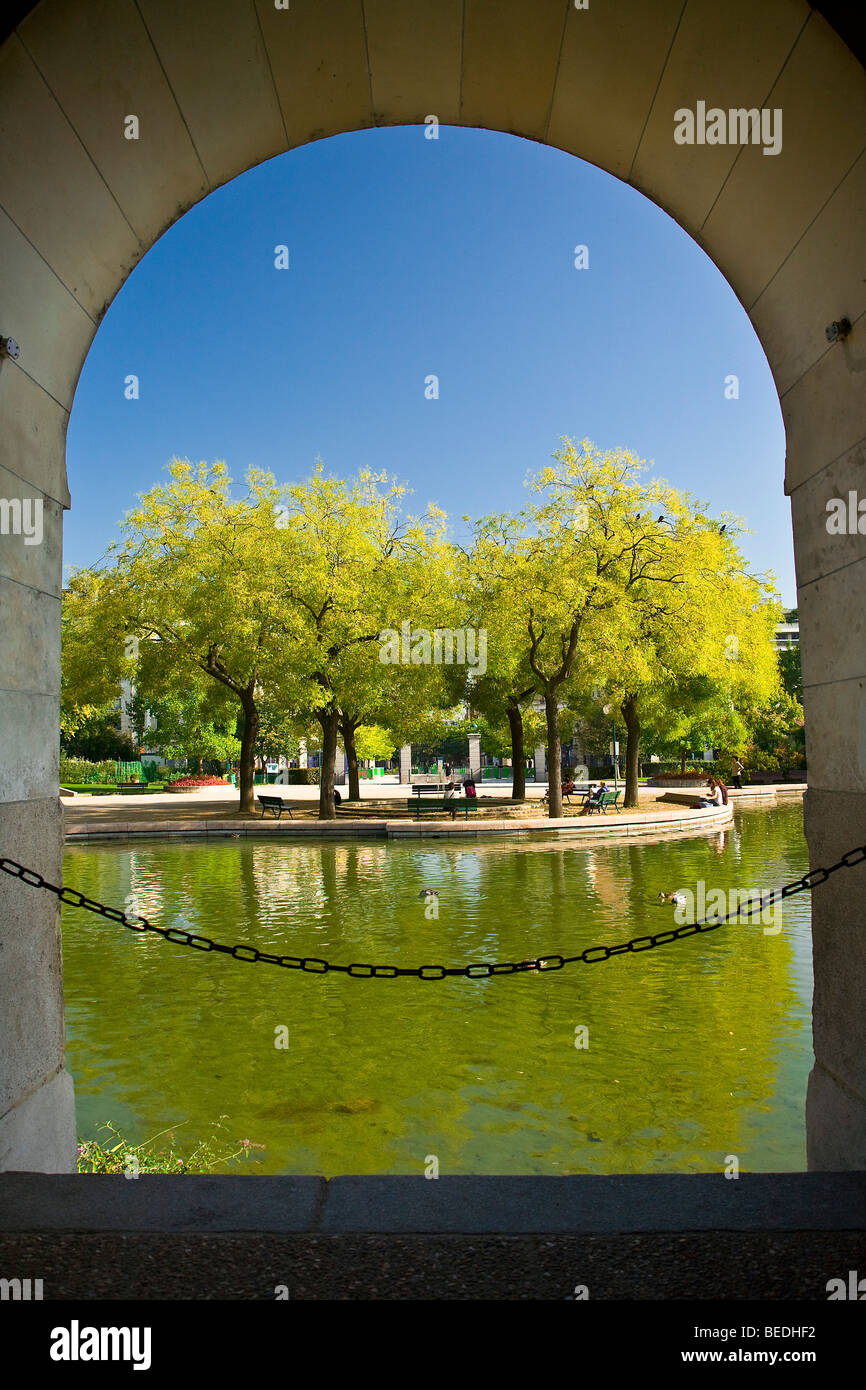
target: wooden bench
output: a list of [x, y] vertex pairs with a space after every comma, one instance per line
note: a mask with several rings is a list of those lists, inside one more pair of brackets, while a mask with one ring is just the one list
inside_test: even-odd
[[586, 810], [590, 815], [593, 810], [602, 811], [606, 814], [608, 807], [613, 807], [618, 812], [619, 808], [617, 804], [622, 794], [622, 790], [620, 788], [615, 792], [609, 791], [602, 794], [598, 800], [587, 799], [586, 804]]
[[428, 795], [433, 795], [442, 798], [443, 794], [443, 786], [440, 784], [412, 784], [412, 791], [415, 796]]
[[435, 802], [422, 802], [418, 797], [406, 802], [408, 811], [415, 810], [415, 818], [419, 819], [423, 811], [457, 811], [462, 809], [464, 813], [464, 820], [468, 819], [469, 810], [477, 811], [478, 803], [476, 798], [462, 798], [441, 799]]
[[266, 811], [271, 811], [279, 820], [284, 810], [288, 812], [292, 820], [293, 818], [293, 808], [285, 802], [283, 798], [279, 796], [260, 795], [256, 797], [262, 808], [262, 818], [264, 818]]

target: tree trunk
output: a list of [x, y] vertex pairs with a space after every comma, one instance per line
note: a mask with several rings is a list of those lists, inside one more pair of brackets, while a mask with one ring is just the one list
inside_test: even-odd
[[316, 712], [322, 728], [323, 734], [320, 780], [319, 820], [336, 820], [336, 811], [334, 801], [334, 786], [335, 764], [339, 718], [339, 712], [330, 705]]
[[259, 727], [259, 717], [252, 691], [246, 691], [241, 694], [244, 718], [241, 746], [240, 769], [240, 795], [239, 810], [251, 812], [255, 811], [254, 778], [256, 757], [255, 750]]
[[638, 780], [639, 766], [640, 724], [638, 712], [638, 695], [630, 694], [622, 702], [621, 709], [627, 732], [625, 756], [626, 770], [624, 808], [638, 808]]
[[685, 777], [686, 749], [681, 747], [680, 762], [681, 760], [681, 769], [680, 769], [682, 777]]
[[545, 692], [545, 708], [547, 731], [548, 784], [549, 792], [549, 817], [552, 819], [562, 817], [561, 745], [556, 692]]
[[340, 729], [343, 739], [347, 765], [348, 791], [348, 801], [360, 801], [359, 770], [355, 741], [355, 726], [352, 720], [345, 718], [341, 722]]
[[525, 759], [523, 717], [519, 705], [508, 703], [507, 708], [507, 714], [511, 738], [513, 786], [512, 793], [512, 800], [525, 800]]

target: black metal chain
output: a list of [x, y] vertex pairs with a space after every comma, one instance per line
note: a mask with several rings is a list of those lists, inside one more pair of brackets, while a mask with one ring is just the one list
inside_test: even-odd
[[851, 868], [866, 860], [866, 845], [847, 852], [830, 868], [816, 869], [783, 887], [738, 904], [736, 911], [612, 945], [591, 947], [572, 957], [550, 954], [519, 962], [478, 963], [449, 967], [438, 965], [411, 967], [355, 963], [348, 965], [334, 964], [318, 958], [303, 958], [266, 953], [251, 945], [241, 944], [230, 946], [179, 928], [156, 926], [140, 915], [131, 917], [121, 910], [107, 906], [73, 889], [52, 884], [36, 871], [28, 869], [8, 858], [0, 858], [0, 870], [31, 886], [53, 893], [62, 902], [97, 914], [137, 932], [152, 932], [171, 942], [205, 952], [215, 951], [244, 962], [268, 964], [318, 974], [337, 972], [356, 978], [389, 978], [411, 976], [424, 980], [438, 980], [450, 977], [481, 979], [530, 971], [558, 970], [576, 963], [592, 964], [624, 953], [637, 953], [700, 933], [715, 930], [732, 919], [762, 911], [771, 904], [821, 885], [840, 868]]

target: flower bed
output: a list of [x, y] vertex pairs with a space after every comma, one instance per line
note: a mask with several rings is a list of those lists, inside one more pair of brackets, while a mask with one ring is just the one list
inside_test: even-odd
[[165, 790], [174, 793], [192, 792], [202, 788], [217, 786], [227, 786], [232, 785], [226, 779], [218, 777], [196, 777], [179, 779], [166, 786]]

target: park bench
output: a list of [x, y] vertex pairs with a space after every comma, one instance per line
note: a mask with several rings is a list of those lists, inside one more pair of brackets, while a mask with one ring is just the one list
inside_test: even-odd
[[622, 790], [619, 789], [615, 792], [605, 792], [597, 801], [591, 800], [587, 800], [586, 805], [586, 809], [589, 814], [594, 810], [607, 812], [608, 807], [612, 807], [618, 811], [619, 809], [617, 804], [622, 794]]
[[279, 796], [267, 795], [260, 795], [256, 797], [262, 808], [262, 818], [264, 818], [266, 811], [271, 811], [279, 820], [284, 810], [288, 812], [292, 820], [293, 818], [293, 808], [285, 802], [283, 798]]
[[[585, 785], [575, 784], [570, 791], [566, 791], [563, 785], [561, 793], [563, 799], [570, 804], [572, 796], [585, 801], [589, 794], [589, 788]], [[545, 793], [543, 799], [544, 802], [549, 801], [549, 788]]]
[[443, 794], [443, 786], [440, 784], [412, 784], [412, 790], [414, 795], [419, 797], [422, 795], [433, 795], [442, 798]]
[[419, 796], [406, 802], [408, 811], [415, 811], [415, 818], [419, 819], [423, 811], [458, 811], [462, 809], [464, 813], [464, 820], [468, 819], [468, 814], [470, 810], [476, 811], [478, 806], [477, 798], [453, 798], [445, 799], [440, 797], [437, 801], [422, 802]]

